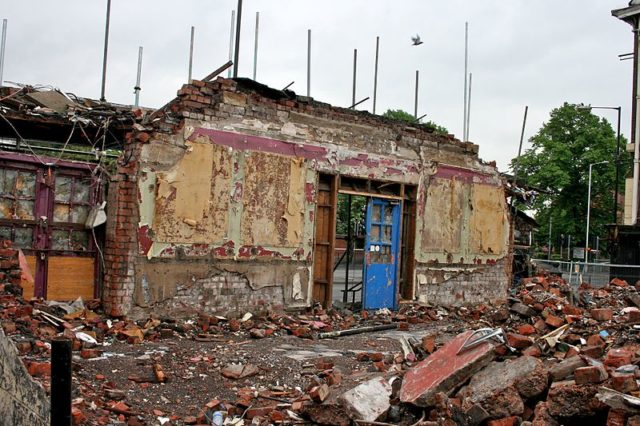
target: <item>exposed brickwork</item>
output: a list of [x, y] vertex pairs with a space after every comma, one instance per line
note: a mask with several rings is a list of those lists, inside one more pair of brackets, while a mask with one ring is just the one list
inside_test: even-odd
[[140, 147], [128, 139], [125, 152], [119, 161], [117, 174], [113, 176], [108, 192], [107, 209], [108, 217], [104, 252], [105, 268], [104, 282], [102, 296], [106, 312], [114, 316], [123, 316], [131, 309], [135, 281], [134, 266], [135, 256], [137, 252], [138, 202], [136, 177]]
[[180, 310], [193, 309], [203, 312], [228, 316], [240, 316], [247, 312], [261, 313], [271, 310], [279, 311], [283, 309], [284, 299], [282, 286], [265, 287], [258, 289], [252, 289], [247, 279], [240, 274], [230, 273], [224, 273], [207, 278], [198, 280], [187, 285], [180, 285], [175, 296], [167, 302], [169, 307]]
[[510, 263], [506, 257], [493, 264], [480, 265], [476, 268], [467, 272], [454, 271], [449, 274], [443, 274], [441, 268], [418, 266], [416, 273], [418, 280], [418, 292], [420, 300], [437, 305], [455, 306], [483, 302], [502, 303], [506, 300], [509, 278], [507, 267]]
[[0, 285], [13, 288], [13, 292], [21, 292], [21, 271], [19, 261], [19, 250], [12, 248], [12, 242], [8, 240], [0, 240]]

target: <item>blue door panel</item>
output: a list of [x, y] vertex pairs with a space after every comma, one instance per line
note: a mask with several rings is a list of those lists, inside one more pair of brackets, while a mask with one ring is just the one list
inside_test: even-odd
[[364, 280], [363, 305], [364, 309], [396, 308], [398, 254], [399, 236], [400, 207], [399, 203], [384, 199], [370, 198], [368, 205], [365, 224], [366, 228]]

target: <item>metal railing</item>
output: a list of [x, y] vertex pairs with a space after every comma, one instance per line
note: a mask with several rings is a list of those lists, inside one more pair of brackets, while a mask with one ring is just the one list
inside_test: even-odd
[[633, 285], [640, 280], [640, 265], [619, 265], [607, 263], [588, 263], [576, 261], [557, 261], [542, 259], [532, 259], [532, 261], [537, 267], [562, 276], [572, 287], [576, 288], [582, 283], [586, 283], [594, 287], [604, 287], [614, 278], [625, 280], [628, 284]]

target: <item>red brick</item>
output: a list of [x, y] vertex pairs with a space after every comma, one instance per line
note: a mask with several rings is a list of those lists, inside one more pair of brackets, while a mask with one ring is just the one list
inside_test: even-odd
[[434, 352], [436, 344], [435, 339], [436, 341], [436, 335], [427, 335], [429, 336], [424, 336], [422, 339], [422, 347], [426, 352], [430, 354]]
[[545, 321], [546, 324], [554, 328], [556, 328], [560, 327], [564, 324], [565, 320], [561, 318], [553, 315], [548, 315]]
[[516, 426], [520, 424], [520, 418], [516, 416], [510, 416], [512, 417], [508, 417], [500, 419], [495, 420], [491, 420], [487, 422], [487, 426]]
[[611, 379], [611, 387], [619, 392], [625, 393], [629, 393], [638, 390], [638, 385], [634, 373], [619, 373], [613, 372]]
[[604, 361], [605, 365], [613, 367], [619, 367], [623, 365], [627, 365], [632, 363], [633, 353], [625, 349], [621, 348], [610, 349]]
[[508, 344], [513, 347], [517, 349], [524, 349], [532, 345], [533, 341], [528, 337], [515, 333], [507, 333]]
[[95, 358], [99, 357], [99, 351], [96, 349], [82, 349], [80, 354], [82, 358], [87, 359]]
[[47, 362], [26, 361], [27, 370], [31, 376], [36, 377], [51, 376], [51, 363]]
[[523, 356], [524, 355], [536, 357], [540, 357], [541, 355], [541, 351], [537, 345], [533, 345], [522, 351]]
[[624, 280], [617, 278], [613, 278], [609, 284], [612, 286], [623, 287], [627, 287], [628, 285], [628, 283]]
[[600, 321], [606, 321], [611, 320], [613, 316], [613, 312], [612, 309], [608, 308], [593, 308], [595, 309], [591, 309], [590, 313], [593, 319]]
[[604, 346], [587, 346], [580, 348], [580, 353], [595, 359], [600, 358], [603, 354], [604, 350]]
[[604, 366], [600, 365], [593, 365], [579, 368], [577, 368], [574, 372], [575, 383], [579, 385], [589, 383], [600, 383], [608, 378], [608, 374]]
[[536, 330], [532, 325], [528, 324], [523, 324], [519, 326], [518, 325], [517, 331], [518, 329], [518, 333], [526, 336], [537, 333], [536, 332]]
[[630, 310], [627, 314], [627, 321], [632, 323], [636, 323], [640, 322], [640, 310]]
[[73, 425], [76, 426], [80, 425], [87, 421], [87, 418], [81, 410], [76, 407], [72, 407], [71, 412]]
[[590, 336], [587, 340], [587, 345], [590, 346], [605, 346], [605, 343], [601, 336], [597, 334], [595, 334]]
[[625, 426], [626, 424], [626, 414], [622, 411], [620, 410], [610, 409], [607, 417], [607, 421], [606, 425], [609, 426]]

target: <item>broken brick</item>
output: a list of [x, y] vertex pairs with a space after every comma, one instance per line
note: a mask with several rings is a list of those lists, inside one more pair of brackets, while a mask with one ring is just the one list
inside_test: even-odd
[[609, 351], [606, 356], [604, 361], [605, 365], [613, 367], [619, 367], [623, 365], [627, 365], [632, 363], [633, 353], [625, 349], [621, 348], [614, 348]]
[[596, 383], [600, 383], [608, 378], [608, 374], [604, 366], [600, 365], [591, 365], [587, 366], [578, 368], [574, 371], [574, 376], [576, 384]]
[[638, 385], [636, 379], [635, 374], [631, 373], [623, 373], [613, 372], [611, 378], [611, 387], [615, 390], [619, 392], [625, 393], [629, 393], [638, 390]]
[[593, 319], [594, 319], [598, 321], [607, 321], [611, 320], [613, 316], [613, 312], [612, 309], [608, 308], [593, 308], [595, 309], [591, 309], [590, 313]]
[[528, 337], [520, 334], [514, 333], [507, 333], [508, 344], [514, 348], [519, 349], [524, 349], [532, 345], [533, 341]]

